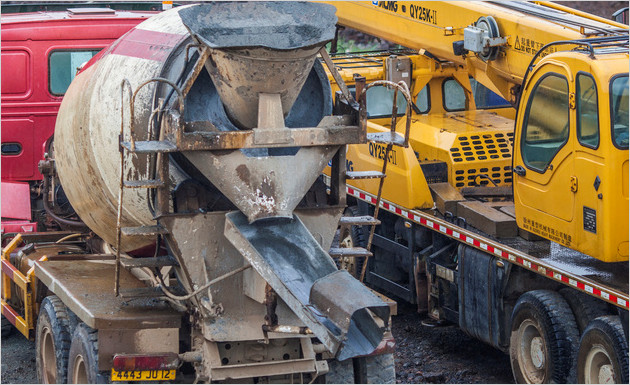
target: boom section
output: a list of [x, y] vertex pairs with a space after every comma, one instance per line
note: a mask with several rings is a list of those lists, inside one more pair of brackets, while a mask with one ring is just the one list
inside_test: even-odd
[[[468, 66], [472, 75], [494, 91], [499, 91], [508, 101], [513, 93], [510, 89], [521, 84], [528, 65], [536, 52], [549, 42], [628, 34], [628, 26], [584, 13], [569, 8], [546, 2], [527, 3], [523, 2], [452, 2], [442, 1], [420, 2], [381, 1], [376, 4], [372, 2], [331, 2], [337, 9], [338, 24], [383, 38], [412, 49], [424, 49], [440, 59]], [[466, 30], [475, 25], [484, 30], [484, 20], [491, 18], [496, 22], [497, 31], [490, 31], [490, 37], [501, 37], [489, 43], [496, 44], [497, 54], [489, 58], [465, 51], [454, 52], [454, 43], [464, 40]], [[549, 54], [566, 48], [562, 45], [548, 48]], [[486, 39], [484, 49], [488, 48]]]

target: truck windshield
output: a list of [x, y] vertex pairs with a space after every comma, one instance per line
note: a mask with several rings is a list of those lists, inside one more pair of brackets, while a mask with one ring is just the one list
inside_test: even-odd
[[629, 139], [629, 102], [628, 79], [628, 74], [615, 76], [611, 83], [610, 97], [612, 130], [612, 136], [615, 146], [624, 149], [628, 149]]

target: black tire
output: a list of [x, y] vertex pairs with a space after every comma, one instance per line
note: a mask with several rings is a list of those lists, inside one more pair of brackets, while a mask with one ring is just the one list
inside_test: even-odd
[[68, 358], [71, 340], [71, 326], [69, 313], [66, 307], [57, 296], [49, 296], [44, 299], [41, 304], [37, 322], [36, 333], [36, 367], [38, 383], [66, 383], [68, 370]]
[[560, 290], [560, 293], [568, 303], [572, 310], [576, 321], [579, 333], [582, 334], [591, 321], [598, 317], [611, 314], [608, 304], [603, 301], [581, 292], [567, 287]]
[[[355, 226], [344, 226], [340, 227], [339, 244], [340, 247], [365, 247], [367, 244], [367, 235], [363, 227], [354, 225]], [[361, 272], [364, 260], [363, 256], [354, 258], [349, 258], [346, 260], [340, 259], [337, 266], [341, 269], [346, 269], [353, 277], [358, 278]], [[358, 206], [350, 206], [345, 210], [344, 215], [354, 217], [361, 216]]]
[[[367, 235], [365, 231], [363, 226], [358, 226], [354, 225], [356, 226], [351, 226], [350, 233], [353, 244], [353, 247], [365, 247], [367, 244]], [[350, 206], [344, 211], [344, 216], [348, 216], [357, 217], [362, 215], [358, 206]]]
[[348, 359], [344, 361], [332, 360], [328, 361], [329, 370], [325, 377], [324, 383], [329, 384], [351, 384], [355, 383], [354, 378], [354, 368], [352, 359]]
[[95, 383], [106, 383], [106, 377], [98, 371], [98, 332], [81, 322], [76, 328], [73, 335], [69, 353], [68, 372], [68, 383], [78, 384]]
[[13, 331], [14, 327], [4, 315], [2, 315], [1, 318], [1, 337], [4, 338], [10, 336]]
[[365, 357], [357, 358], [355, 364], [358, 370], [356, 371], [357, 379], [357, 383], [366, 384], [396, 384], [394, 357], [393, 353], [385, 354]]
[[535, 290], [521, 295], [514, 308], [512, 315], [509, 353], [513, 374], [517, 383], [566, 383], [571, 376], [572, 363], [577, 349], [579, 337], [576, 322], [570, 307], [559, 293], [546, 290]]
[[579, 383], [619, 383], [627, 384], [629, 380], [629, 368], [628, 345], [619, 316], [602, 316], [593, 320], [587, 327], [581, 339], [577, 359], [577, 374]]

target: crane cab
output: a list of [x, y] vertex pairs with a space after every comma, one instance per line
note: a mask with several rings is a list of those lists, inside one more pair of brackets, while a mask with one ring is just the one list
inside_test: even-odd
[[628, 261], [628, 54], [626, 45], [625, 52], [613, 47], [591, 51], [591, 55], [581, 52], [560, 52], [547, 56], [536, 65], [523, 88], [517, 116], [514, 149], [514, 200], [518, 227], [606, 262]]

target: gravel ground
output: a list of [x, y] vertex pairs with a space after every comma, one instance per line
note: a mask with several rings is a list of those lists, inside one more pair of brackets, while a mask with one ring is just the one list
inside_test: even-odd
[[396, 342], [395, 362], [397, 383], [514, 383], [510, 365], [509, 356], [467, 335], [456, 327], [452, 326], [432, 327], [421, 325], [422, 318], [411, 305], [398, 305], [398, 315], [393, 317], [392, 324], [392, 329]]
[[24, 338], [18, 331], [14, 330], [7, 338], [3, 337], [1, 341], [1, 381], [3, 384], [24, 383], [30, 384], [37, 383], [37, 379], [35, 365], [35, 343]]
[[[399, 305], [399, 315], [394, 317], [392, 323], [397, 345], [395, 356], [396, 374], [397, 383], [513, 383], [509, 360], [508, 356], [468, 336], [453, 326], [431, 328], [421, 324], [421, 318], [410, 305]], [[14, 330], [10, 336], [2, 338], [1, 351], [2, 384], [36, 383], [35, 360], [35, 344], [27, 340], [18, 332]]]

